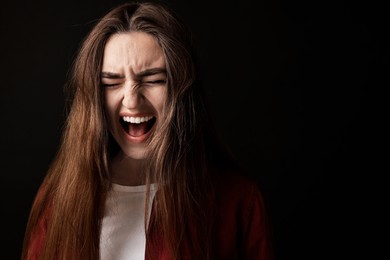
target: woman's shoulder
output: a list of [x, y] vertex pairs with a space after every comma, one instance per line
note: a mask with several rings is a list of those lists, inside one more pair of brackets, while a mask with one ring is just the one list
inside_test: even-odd
[[214, 180], [214, 186], [216, 190], [217, 194], [221, 194], [226, 198], [244, 198], [248, 197], [261, 195], [262, 193], [260, 185], [259, 180], [252, 176], [241, 170], [224, 170], [219, 172], [219, 173]]
[[272, 241], [270, 233], [270, 228], [266, 205], [260, 185], [257, 179], [240, 171], [229, 171], [222, 171], [216, 179], [215, 188], [215, 219], [214, 226], [217, 238], [215, 240], [219, 242], [217, 246], [219, 255], [223, 256], [223, 259], [255, 259], [268, 260], [273, 259], [272, 254]]
[[245, 218], [245, 214], [253, 214], [251, 212], [255, 209], [262, 215], [266, 213], [266, 204], [265, 195], [258, 180], [258, 179], [239, 170], [225, 170], [220, 172], [214, 180], [214, 195], [215, 201], [214, 201], [216, 208], [219, 212], [219, 214], [226, 215], [226, 214], [241, 215]]

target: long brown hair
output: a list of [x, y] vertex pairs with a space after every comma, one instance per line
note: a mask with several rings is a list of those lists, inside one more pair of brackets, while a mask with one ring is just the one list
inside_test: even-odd
[[[206, 205], [212, 190], [210, 179], [210, 158], [217, 154], [216, 146], [210, 146], [214, 138], [210, 121], [207, 114], [199, 83], [191, 40], [191, 35], [182, 21], [164, 3], [143, 1], [127, 3], [113, 9], [98, 21], [83, 43], [70, 73], [69, 85], [72, 99], [58, 152], [49, 169], [32, 207], [26, 231], [22, 259], [26, 259], [34, 231], [44, 213], [50, 215], [41, 255], [43, 259], [99, 259], [100, 230], [104, 207], [105, 195], [110, 186], [109, 170], [109, 160], [119, 148], [109, 133], [105, 116], [100, 77], [104, 46], [111, 35], [124, 32], [141, 31], [153, 35], [162, 49], [166, 60], [168, 84], [168, 96], [164, 120], [160, 121], [159, 131], [154, 134], [149, 143], [150, 150], [145, 175], [148, 186], [152, 177], [159, 185], [159, 191], [154, 200], [155, 212], [153, 219], [155, 226], [160, 226], [171, 253], [174, 259], [182, 259], [186, 253], [197, 259], [207, 259], [210, 255], [210, 222]], [[186, 224], [189, 219], [197, 226], [190, 230]], [[190, 234], [192, 244], [189, 246], [184, 238]]]

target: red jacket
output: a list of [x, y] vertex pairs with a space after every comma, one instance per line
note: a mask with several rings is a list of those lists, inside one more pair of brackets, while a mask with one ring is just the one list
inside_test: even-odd
[[[214, 220], [213, 249], [216, 256], [216, 260], [221, 259], [228, 260], [232, 259], [247, 260], [270, 260], [274, 259], [272, 238], [265, 205], [263, 197], [255, 182], [237, 175], [232, 174], [224, 176], [216, 186], [216, 215]], [[154, 240], [159, 242], [152, 245], [147, 240], [146, 247], [152, 252], [146, 255], [146, 259], [157, 260], [168, 260], [172, 259], [164, 242], [164, 237], [156, 231], [153, 235], [153, 230], [149, 230]], [[47, 219], [43, 219], [35, 231], [31, 243], [30, 241], [28, 260], [38, 260], [40, 252], [42, 248], [46, 231]]]

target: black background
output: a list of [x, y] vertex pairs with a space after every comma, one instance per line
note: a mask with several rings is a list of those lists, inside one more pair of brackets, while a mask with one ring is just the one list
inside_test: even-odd
[[[169, 1], [194, 30], [213, 115], [218, 129], [240, 161], [261, 183], [268, 203], [273, 227], [278, 259], [350, 259], [357, 256], [375, 259], [385, 245], [384, 240], [379, 240], [382, 229], [380, 222], [386, 204], [379, 206], [385, 190], [381, 177], [389, 173], [382, 167], [387, 160], [384, 129], [388, 116], [385, 110], [386, 98], [384, 90], [388, 89], [389, 27], [387, 9], [376, 2], [342, 1]], [[79, 44], [96, 20], [111, 7], [124, 1], [16, 1], [6, 0], [0, 5], [1, 17], [0, 145], [1, 201], [1, 259], [19, 259], [26, 221], [35, 193], [56, 150], [64, 117], [63, 87], [68, 70]]]

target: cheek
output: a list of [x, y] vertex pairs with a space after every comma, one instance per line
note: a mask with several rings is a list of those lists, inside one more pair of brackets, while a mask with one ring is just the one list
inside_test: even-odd
[[115, 99], [113, 95], [107, 91], [105, 91], [104, 96], [104, 109], [107, 119], [108, 119], [109, 127], [111, 127], [111, 123], [114, 119], [115, 113]]
[[148, 98], [150, 102], [159, 114], [161, 114], [162, 113], [165, 106], [167, 97], [167, 93], [166, 88], [158, 88], [160, 89], [155, 89], [155, 90], [148, 93]]

